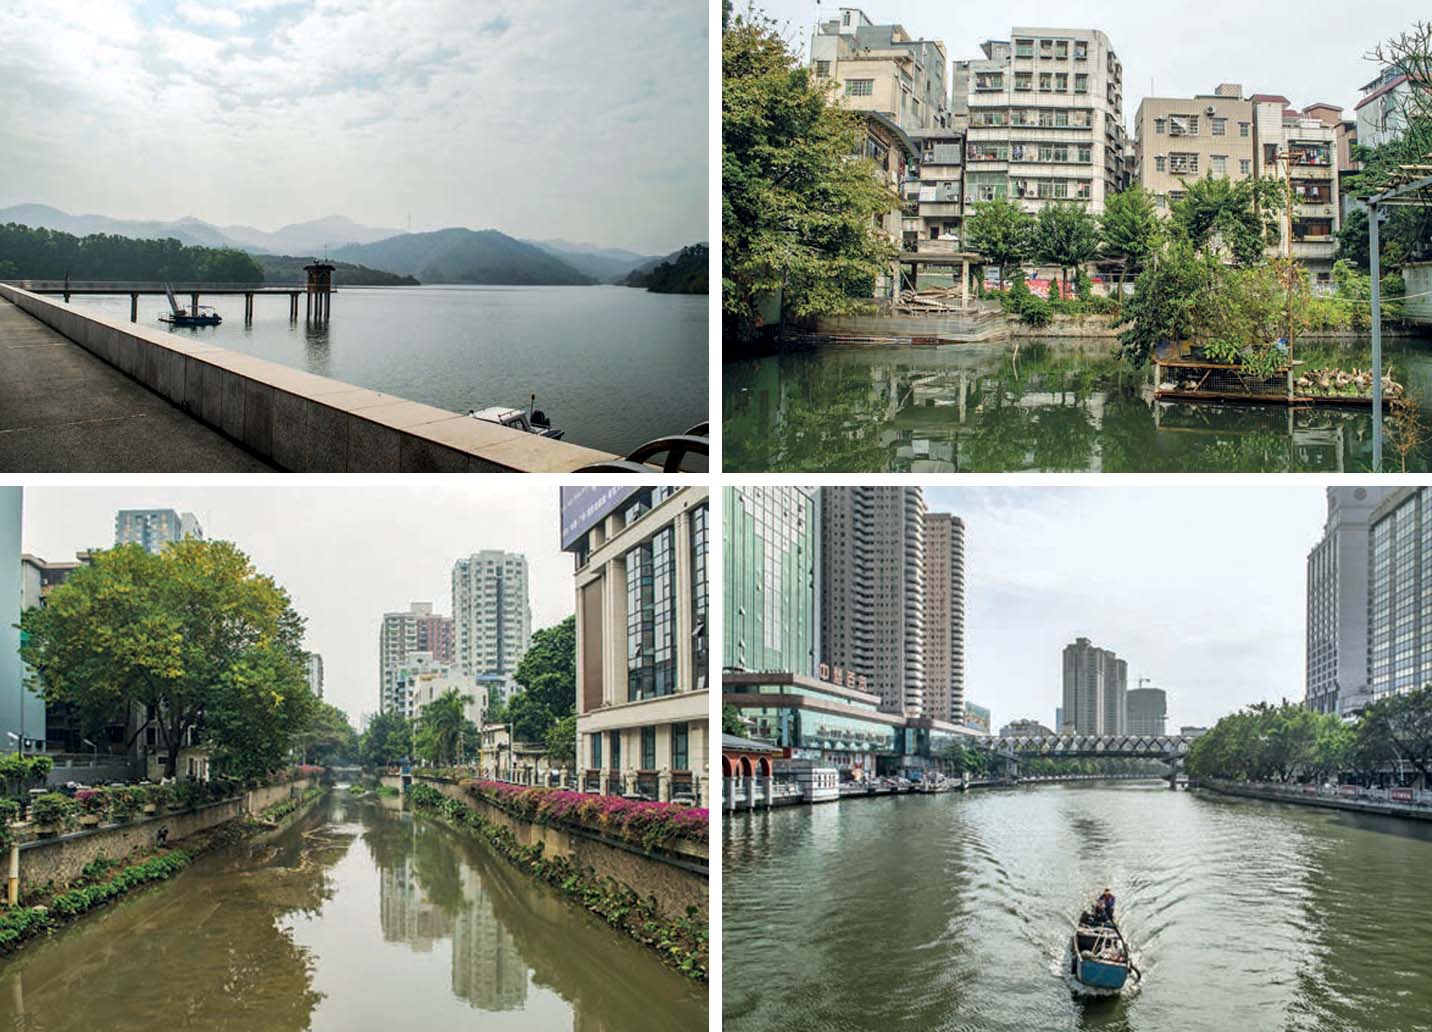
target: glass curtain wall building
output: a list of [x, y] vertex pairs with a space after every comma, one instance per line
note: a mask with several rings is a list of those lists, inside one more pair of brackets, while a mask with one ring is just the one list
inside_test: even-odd
[[1388, 496], [1373, 512], [1369, 545], [1370, 569], [1368, 591], [1368, 682], [1373, 699], [1432, 683], [1432, 490], [1422, 487], [1401, 489]]
[[726, 487], [724, 493], [725, 518], [724, 537], [725, 591], [723, 663], [728, 670], [783, 671], [813, 677], [819, 650], [819, 618], [816, 603], [819, 527], [816, 490], [798, 487]]

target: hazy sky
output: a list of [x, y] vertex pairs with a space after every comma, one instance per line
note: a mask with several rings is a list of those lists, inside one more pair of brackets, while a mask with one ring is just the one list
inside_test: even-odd
[[[1247, 93], [1283, 93], [1298, 109], [1316, 101], [1342, 105], [1350, 118], [1361, 86], [1375, 77], [1377, 67], [1363, 56], [1379, 42], [1409, 28], [1415, 17], [1426, 17], [1426, 7], [1407, 0], [1362, 0], [1356, 3], [1335, 3], [1318, 0], [1160, 0], [1156, 2], [1125, 0], [1027, 0], [1017, 5], [954, 3], [947, 0], [872, 0], [859, 6], [876, 24], [899, 23], [914, 37], [943, 40], [950, 61], [982, 57], [978, 46], [988, 39], [1008, 39], [1012, 25], [1096, 28], [1107, 34], [1124, 67], [1125, 121], [1131, 124], [1140, 100], [1148, 95], [1178, 97], [1211, 92], [1220, 81], [1241, 83]], [[827, 18], [842, 5], [828, 0], [763, 0], [757, 6], [792, 27], [787, 36], [806, 49], [819, 10]]]
[[926, 488], [927, 506], [960, 515], [966, 523], [967, 635], [966, 698], [992, 708], [995, 727], [1025, 716], [1050, 726], [1061, 698], [1063, 647], [1081, 635], [1127, 659], [1130, 689], [1141, 675], [1168, 693], [1169, 726], [1208, 724], [1241, 706], [1262, 699], [1302, 699], [1305, 643], [1305, 558], [1321, 534], [1327, 506], [1322, 488]]
[[265, 230], [334, 213], [378, 227], [430, 229], [456, 225], [496, 229], [525, 238], [557, 237], [660, 254], [708, 237], [708, 7], [697, 0], [639, 0], [594, 4], [571, 0], [179, 0], [2, 0], [0, 9], [0, 139], [0, 207], [29, 202], [125, 218], [175, 218], [191, 214], [217, 224], [247, 224]]
[[356, 727], [362, 714], [377, 711], [378, 635], [383, 612], [406, 610], [410, 601], [432, 601], [436, 612], [451, 614], [449, 573], [454, 560], [485, 548], [523, 552], [529, 561], [529, 588], [534, 630], [554, 624], [573, 612], [572, 558], [559, 550], [558, 489], [554, 486], [512, 487], [486, 481], [471, 487], [423, 484], [407, 488], [197, 488], [187, 487], [25, 488], [23, 499], [23, 548], [49, 561], [72, 561], [77, 549], [113, 546], [115, 512], [122, 508], [168, 508], [195, 512], [208, 538], [232, 540], [289, 592], [296, 610], [307, 618], [307, 648], [323, 655], [326, 700], [345, 710]]

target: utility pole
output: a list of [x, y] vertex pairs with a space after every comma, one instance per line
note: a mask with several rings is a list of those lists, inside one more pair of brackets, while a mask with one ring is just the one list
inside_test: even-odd
[[1285, 256], [1287, 263], [1285, 270], [1286, 284], [1286, 330], [1288, 349], [1288, 359], [1290, 371], [1293, 359], [1295, 331], [1293, 317], [1293, 299], [1295, 268], [1292, 253], [1292, 221], [1293, 203], [1292, 172], [1293, 156], [1291, 150], [1284, 150], [1279, 157], [1283, 164], [1285, 184]]

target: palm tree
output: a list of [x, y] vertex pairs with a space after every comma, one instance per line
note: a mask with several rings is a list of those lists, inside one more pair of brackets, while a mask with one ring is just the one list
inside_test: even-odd
[[460, 758], [463, 746], [463, 733], [467, 724], [466, 707], [475, 701], [472, 695], [462, 693], [457, 689], [450, 689], [421, 709], [418, 719], [417, 736], [417, 750], [422, 757], [437, 765], [444, 765]]

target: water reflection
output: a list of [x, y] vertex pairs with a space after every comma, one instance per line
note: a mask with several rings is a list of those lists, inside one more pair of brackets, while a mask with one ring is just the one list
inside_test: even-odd
[[164, 1021], [195, 1029], [256, 1030], [453, 1027], [608, 1032], [707, 1028], [707, 993], [663, 966], [653, 955], [490, 852], [483, 843], [376, 801], [335, 794], [325, 806], [271, 843], [242, 845], [202, 859], [177, 878], [72, 926], [49, 941], [33, 944], [0, 969], [0, 1027], [37, 1030], [149, 1029]]
[[[1216, 472], [1367, 471], [1371, 462], [1371, 422], [1367, 410], [1155, 402], [1148, 374], [1114, 360], [1109, 340], [1066, 341], [1005, 345], [834, 347], [794, 351], [724, 366], [724, 444], [727, 469], [737, 471], [997, 472], [1002, 471]], [[1388, 363], [1424, 398], [1432, 384], [1432, 360], [1415, 341], [1388, 341]], [[1432, 460], [1432, 444], [1425, 444], [1409, 457], [1408, 470], [1425, 471]], [[1351, 365], [1363, 362], [1355, 345], [1322, 347]]]

